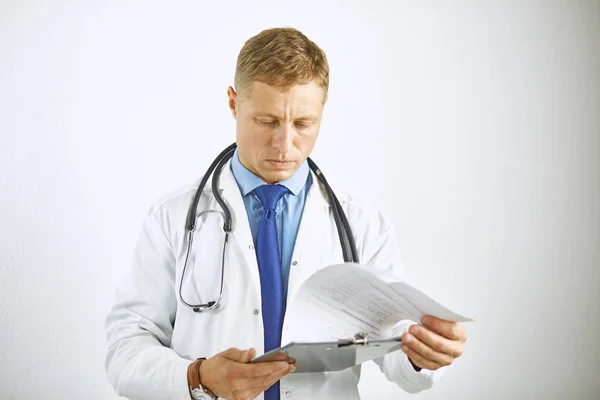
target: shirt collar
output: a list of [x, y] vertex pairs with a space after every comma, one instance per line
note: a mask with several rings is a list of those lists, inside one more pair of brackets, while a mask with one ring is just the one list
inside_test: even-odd
[[[259, 186], [266, 184], [263, 180], [247, 169], [239, 159], [238, 150], [236, 147], [231, 163], [231, 169], [243, 196], [245, 196]], [[278, 182], [279, 185], [283, 185], [296, 196], [297, 196], [304, 187], [308, 178], [309, 170], [306, 159], [294, 174], [289, 179]]]

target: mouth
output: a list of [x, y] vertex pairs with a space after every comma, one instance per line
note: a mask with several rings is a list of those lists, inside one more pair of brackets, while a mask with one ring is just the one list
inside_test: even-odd
[[293, 161], [285, 160], [267, 160], [271, 166], [275, 167], [277, 169], [284, 169], [290, 167], [293, 163]]

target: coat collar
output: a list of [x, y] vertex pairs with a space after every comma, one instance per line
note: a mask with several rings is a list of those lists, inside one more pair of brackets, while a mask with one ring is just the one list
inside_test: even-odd
[[[231, 166], [231, 160], [224, 165], [220, 178], [218, 186], [222, 196], [226, 203], [234, 210], [245, 211], [242, 197], [243, 195], [232, 171]], [[317, 177], [311, 169], [309, 172], [312, 176], [313, 182], [308, 192], [305, 207], [310, 205], [307, 203], [317, 203], [313, 206], [320, 207], [330, 207], [324, 188], [319, 183]], [[339, 201], [343, 204], [346, 202], [346, 196], [338, 196]], [[235, 230], [236, 218], [240, 216], [232, 215]], [[213, 192], [208, 181], [206, 190]], [[246, 216], [245, 212], [241, 214]], [[237, 214], [235, 212], [231, 214]]]
[[[310, 187], [307, 196], [292, 257], [298, 264], [290, 269], [288, 292], [288, 301], [292, 298], [301, 283], [319, 268], [322, 262], [323, 246], [325, 242], [324, 237], [329, 230], [315, 228], [320, 226], [330, 218], [330, 206], [324, 189], [313, 172], [309, 170], [314, 182]], [[253, 249], [253, 241], [245, 207], [240, 189], [231, 169], [231, 160], [223, 168], [219, 181], [219, 189], [223, 199], [232, 212], [232, 235], [242, 254], [250, 271], [256, 291], [260, 296], [260, 277], [256, 255]], [[349, 199], [344, 195], [337, 194], [339, 201], [343, 204]], [[213, 196], [211, 203], [211, 208], [220, 208]], [[212, 191], [209, 184], [205, 190]]]
[[[232, 234], [244, 257], [252, 275], [257, 291], [260, 295], [260, 279], [256, 255], [253, 250], [253, 240], [241, 191], [231, 169], [229, 161], [223, 168], [219, 181], [219, 188], [223, 199], [232, 212]], [[316, 234], [311, 230], [329, 216], [329, 206], [324, 189], [318, 183], [316, 175], [311, 171], [312, 176], [314, 181], [308, 192], [295, 246], [293, 258], [297, 259], [305, 257], [312, 253], [316, 258], [314, 262], [320, 261], [320, 256], [322, 243], [321, 236], [325, 233], [325, 229]], [[293, 270], [290, 276], [290, 286], [298, 279], [298, 270]], [[220, 208], [213, 198], [211, 207]], [[288, 296], [294, 288], [290, 287]]]

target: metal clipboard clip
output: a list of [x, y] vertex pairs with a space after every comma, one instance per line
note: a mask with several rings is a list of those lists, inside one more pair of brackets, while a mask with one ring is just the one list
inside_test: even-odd
[[338, 340], [338, 348], [343, 347], [369, 346], [368, 333], [364, 332], [360, 332], [355, 335], [353, 339], [344, 339]]

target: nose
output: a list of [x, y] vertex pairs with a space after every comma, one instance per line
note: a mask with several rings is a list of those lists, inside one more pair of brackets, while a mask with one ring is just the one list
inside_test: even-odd
[[292, 147], [293, 136], [293, 132], [291, 127], [287, 124], [281, 124], [274, 137], [273, 138], [273, 146], [279, 153], [283, 155], [287, 154]]

